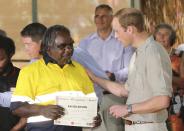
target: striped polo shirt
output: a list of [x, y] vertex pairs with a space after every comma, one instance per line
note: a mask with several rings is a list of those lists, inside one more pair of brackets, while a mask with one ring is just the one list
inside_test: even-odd
[[[62, 68], [57, 64], [50, 62], [47, 63], [43, 58], [23, 68], [20, 72], [17, 83], [15, 91], [13, 94], [11, 101], [11, 109], [15, 109], [20, 106], [20, 102], [27, 102], [30, 104], [37, 104], [41, 105], [56, 104], [56, 96], [63, 95], [79, 96], [94, 97], [96, 97], [93, 86], [93, 84], [89, 78], [83, 67], [78, 63], [72, 60], [72, 64], [67, 64]], [[51, 119], [49, 119], [43, 116], [33, 116], [28, 118], [27, 123], [47, 121]]]

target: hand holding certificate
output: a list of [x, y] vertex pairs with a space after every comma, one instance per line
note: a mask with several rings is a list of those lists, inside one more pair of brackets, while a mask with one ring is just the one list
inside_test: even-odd
[[65, 110], [65, 115], [58, 119], [54, 121], [54, 124], [59, 125], [75, 126], [86, 127], [93, 127], [93, 120], [96, 115], [97, 117], [97, 98], [95, 97], [80, 97], [62, 96], [58, 96], [56, 99], [58, 105], [64, 108]]

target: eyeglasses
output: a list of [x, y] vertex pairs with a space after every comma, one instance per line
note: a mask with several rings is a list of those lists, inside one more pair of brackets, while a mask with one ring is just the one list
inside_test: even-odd
[[64, 50], [64, 49], [73, 50], [73, 43], [68, 43], [70, 44], [62, 44], [53, 46], [55, 47], [55, 49]]

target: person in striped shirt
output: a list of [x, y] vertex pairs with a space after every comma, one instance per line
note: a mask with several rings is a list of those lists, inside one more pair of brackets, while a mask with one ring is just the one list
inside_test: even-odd
[[[63, 116], [64, 114], [64, 109], [56, 104], [56, 96], [60, 95], [83, 96], [92, 96], [96, 97], [94, 90], [93, 83], [92, 83], [83, 67], [78, 63], [70, 59], [73, 53], [73, 45], [74, 41], [71, 37], [69, 29], [62, 25], [54, 25], [47, 29], [43, 38], [41, 46], [41, 52], [43, 57], [35, 62], [23, 68], [20, 72], [17, 83], [16, 88], [11, 100], [11, 109], [13, 113], [19, 116], [28, 118], [27, 121], [27, 131], [69, 131], [81, 131], [82, 129], [81, 127], [77, 127], [56, 125], [54, 125], [52, 121]], [[100, 116], [94, 118], [94, 127], [98, 126], [101, 122]]]

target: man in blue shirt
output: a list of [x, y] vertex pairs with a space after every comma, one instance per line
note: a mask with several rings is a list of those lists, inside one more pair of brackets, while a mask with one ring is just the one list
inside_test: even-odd
[[[96, 7], [95, 12], [94, 20], [97, 30], [98, 31], [89, 35], [80, 42], [79, 47], [88, 52], [93, 58], [97, 63], [102, 70], [106, 73], [110, 80], [117, 81], [123, 83], [127, 80], [128, 68], [129, 62], [134, 50], [132, 47], [123, 47], [122, 43], [115, 38], [115, 35], [113, 30], [112, 29], [111, 24], [113, 17], [113, 13], [112, 8], [108, 5], [103, 4]], [[100, 106], [100, 110], [102, 114], [103, 121], [100, 127], [94, 131], [100, 130], [98, 131], [122, 131], [124, 127], [122, 126], [123, 121], [120, 119], [116, 119], [109, 115], [108, 111], [108, 107], [113, 104], [115, 103], [119, 103], [123, 104], [125, 103], [125, 99], [121, 99], [113, 95], [106, 91], [103, 92], [102, 102]]]

